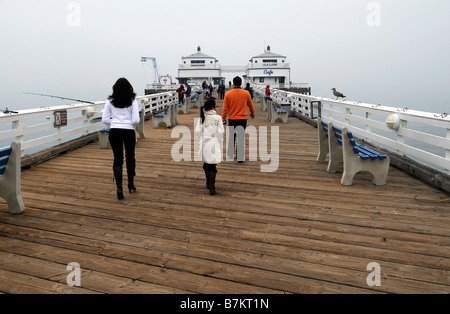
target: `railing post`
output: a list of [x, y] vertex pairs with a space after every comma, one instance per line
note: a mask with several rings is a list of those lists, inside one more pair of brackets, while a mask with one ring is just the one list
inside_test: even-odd
[[347, 116], [351, 115], [351, 109], [349, 108], [345, 108], [345, 116], [346, 114], [345, 123], [346, 125], [350, 125], [350, 120], [351, 119], [347, 118]]
[[[404, 144], [405, 142], [404, 136], [401, 135], [397, 133], [397, 142], [401, 144]], [[406, 128], [407, 124], [407, 120], [400, 120], [400, 127], [405, 128]], [[401, 152], [398, 148], [397, 151], [398, 153], [402, 153]]]
[[[446, 160], [449, 161], [450, 161], [450, 149], [446, 149], [445, 156]], [[449, 141], [450, 139], [450, 129], [447, 129], [447, 135], [446, 137]], [[445, 169], [445, 172], [448, 174], [450, 174], [450, 169]]]
[[[370, 112], [366, 112], [365, 114], [366, 118], [367, 121], [368, 119], [368, 121], [372, 119], [372, 114]], [[370, 133], [372, 132], [372, 129], [369, 124], [366, 124], [365, 126], [365, 130]], [[365, 140], [367, 141], [368, 139], [366, 136]]]

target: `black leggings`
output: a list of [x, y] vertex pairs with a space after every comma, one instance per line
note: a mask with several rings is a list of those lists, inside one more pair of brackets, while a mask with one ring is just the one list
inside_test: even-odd
[[213, 172], [217, 173], [218, 172], [217, 170], [217, 166], [216, 164], [212, 164], [204, 163], [203, 168], [205, 172]]
[[113, 151], [114, 157], [114, 167], [119, 167], [123, 166], [124, 160], [124, 156], [123, 149], [125, 146], [125, 152], [127, 168], [128, 176], [135, 176], [135, 170], [136, 164], [135, 155], [136, 139], [136, 135], [135, 130], [121, 129], [110, 129], [109, 140]]

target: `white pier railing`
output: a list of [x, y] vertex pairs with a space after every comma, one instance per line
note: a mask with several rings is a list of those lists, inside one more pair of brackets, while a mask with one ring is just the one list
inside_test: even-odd
[[[354, 134], [368, 142], [417, 161], [445, 173], [450, 175], [450, 116], [445, 113], [434, 113], [391, 107], [325, 98], [293, 93], [281, 90], [273, 90], [272, 99], [278, 103], [289, 103], [292, 111], [301, 116], [312, 119], [321, 116], [324, 121], [331, 122], [336, 126], [345, 127]], [[264, 86], [258, 86], [254, 88], [260, 97], [264, 97]]]
[[[9, 146], [11, 142], [16, 141], [21, 143], [22, 151], [22, 155], [33, 153], [97, 132], [105, 127], [101, 119], [103, 110], [105, 105], [105, 101], [100, 101], [93, 104], [78, 104], [50, 107], [42, 107], [37, 109], [23, 110], [13, 113], [6, 113], [0, 112], [0, 148]], [[178, 103], [178, 95], [173, 91], [163, 93], [137, 97], [140, 109], [145, 111], [146, 116], [163, 110], [165, 106]]]

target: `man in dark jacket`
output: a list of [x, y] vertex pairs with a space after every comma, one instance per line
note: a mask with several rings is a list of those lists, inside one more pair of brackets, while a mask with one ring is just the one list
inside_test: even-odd
[[246, 90], [250, 93], [251, 97], [252, 101], [254, 97], [253, 90], [250, 86], [250, 83], [247, 83], [246, 86], [245, 90]]

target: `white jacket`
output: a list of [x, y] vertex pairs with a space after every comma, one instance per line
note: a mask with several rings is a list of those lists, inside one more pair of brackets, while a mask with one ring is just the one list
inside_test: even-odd
[[201, 155], [203, 162], [210, 164], [220, 164], [223, 159], [222, 149], [223, 145], [223, 138], [225, 132], [222, 119], [214, 110], [205, 112], [205, 120], [203, 124], [200, 123], [201, 120], [199, 118], [199, 123], [197, 124], [195, 132], [200, 141], [200, 146], [199, 144], [200, 151], [197, 152], [197, 154]]
[[139, 124], [140, 120], [138, 102], [134, 99], [132, 106], [128, 108], [118, 108], [114, 107], [110, 100], [107, 100], [103, 114], [102, 118], [102, 122], [110, 126], [111, 129], [128, 129], [133, 130], [135, 125]]

